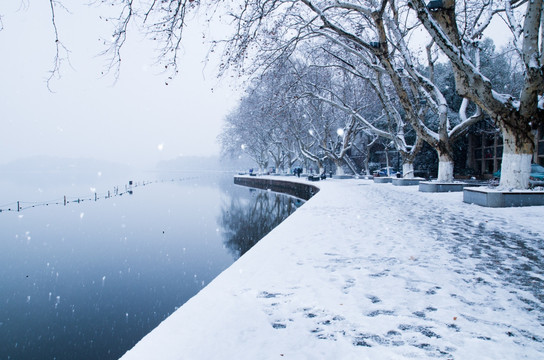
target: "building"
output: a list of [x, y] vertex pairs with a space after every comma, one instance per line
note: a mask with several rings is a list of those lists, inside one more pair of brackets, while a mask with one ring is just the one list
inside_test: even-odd
[[535, 156], [535, 163], [544, 166], [544, 124], [538, 128], [536, 139], [538, 140], [537, 146], [537, 150]]
[[[472, 127], [468, 137], [468, 146], [467, 167], [473, 170], [475, 174], [489, 179], [495, 171], [500, 171], [503, 151], [503, 140], [500, 130], [496, 128], [488, 121], [482, 121]], [[544, 166], [544, 125], [541, 125], [535, 133], [536, 144], [533, 162]]]

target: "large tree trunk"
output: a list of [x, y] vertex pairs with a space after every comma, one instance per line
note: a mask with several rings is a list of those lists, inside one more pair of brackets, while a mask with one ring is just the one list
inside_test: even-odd
[[325, 171], [325, 169], [322, 163], [319, 163], [318, 166], [317, 174], [323, 174]]
[[453, 158], [450, 154], [438, 152], [438, 158], [439, 156], [438, 176], [437, 181], [443, 183], [448, 183], [453, 182], [454, 178], [453, 174], [454, 164]]
[[391, 170], [389, 164], [389, 158], [388, 151], [387, 147], [384, 148], [386, 163], [386, 176], [389, 177], [391, 176], [390, 171]]
[[414, 178], [414, 166], [413, 161], [407, 162], [409, 161], [405, 161], [402, 165], [402, 170], [403, 178], [410, 179]]
[[531, 164], [533, 153], [534, 136], [530, 131], [526, 134], [520, 134], [520, 129], [516, 132], [512, 131], [506, 127], [502, 127], [503, 141], [503, 153], [501, 171], [500, 188], [505, 189], [527, 189], [529, 186], [529, 178], [531, 170]]
[[[531, 133], [530, 127], [539, 124], [542, 120], [542, 104], [539, 104], [539, 99], [544, 89], [544, 76], [542, 70], [542, 53], [539, 54], [539, 44], [542, 40], [541, 35], [542, 11], [543, 1], [528, 1], [526, 7], [523, 23], [523, 31], [516, 35], [518, 43], [523, 43], [516, 48], [522, 55], [522, 59], [525, 66], [525, 79], [518, 105], [514, 97], [502, 95], [498, 92], [494, 92], [491, 82], [481, 74], [467, 57], [456, 38], [459, 33], [452, 10], [454, 4], [448, 4], [446, 12], [439, 11], [431, 14], [438, 24], [438, 28], [429, 18], [423, 0], [412, 0], [412, 4], [415, 8], [419, 18], [431, 36], [451, 62], [455, 73], [457, 92], [462, 96], [469, 98], [492, 118], [501, 129], [504, 142], [500, 187], [505, 188], [527, 189], [529, 185], [530, 166], [534, 144], [534, 137]], [[507, 22], [513, 27], [518, 27], [516, 19], [510, 17]], [[446, 33], [450, 41], [444, 37]]]
[[419, 136], [410, 152], [401, 151], [402, 161], [403, 161], [402, 168], [402, 174], [403, 178], [409, 179], [413, 179], [415, 177], [414, 170], [414, 161], [422, 146], [423, 140]]
[[335, 160], [336, 170], [336, 175], [344, 175], [345, 173], [342, 164], [343, 164], [343, 160]]
[[259, 163], [260, 173], [263, 174], [267, 171], [268, 163], [268, 161], [262, 161], [260, 162]]

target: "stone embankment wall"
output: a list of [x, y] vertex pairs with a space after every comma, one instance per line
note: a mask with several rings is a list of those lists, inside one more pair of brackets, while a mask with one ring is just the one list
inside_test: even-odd
[[267, 178], [242, 176], [234, 176], [234, 184], [268, 190], [269, 189], [273, 191], [283, 193], [300, 198], [304, 200], [308, 200], [319, 191], [319, 188], [313, 185], [298, 182]]

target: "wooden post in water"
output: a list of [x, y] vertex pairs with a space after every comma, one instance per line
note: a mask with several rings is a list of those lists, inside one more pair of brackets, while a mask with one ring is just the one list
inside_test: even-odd
[[20, 210], [20, 203], [21, 202], [17, 201], [17, 212], [21, 211]]
[[94, 193], [95, 201], [97, 201], [97, 193], [96, 192]]
[[65, 207], [67, 203], [66, 196], [64, 196], [64, 205]]

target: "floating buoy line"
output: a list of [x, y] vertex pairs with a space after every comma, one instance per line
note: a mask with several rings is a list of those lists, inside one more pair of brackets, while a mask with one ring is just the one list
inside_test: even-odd
[[133, 195], [134, 188], [144, 186], [160, 183], [183, 181], [194, 179], [197, 177], [190, 177], [188, 178], [183, 178], [164, 180], [145, 181], [137, 182], [130, 181], [124, 185], [124, 191], [122, 186], [115, 186], [111, 189], [103, 193], [94, 192], [91, 196], [86, 195], [81, 197], [69, 196], [64, 195], [62, 198], [46, 201], [38, 202], [17, 201], [0, 205], [0, 213], [7, 212], [20, 212], [27, 209], [45, 206], [52, 206], [59, 205], [66, 206], [70, 204], [92, 201], [106, 200], [111, 198], [126, 195]]

